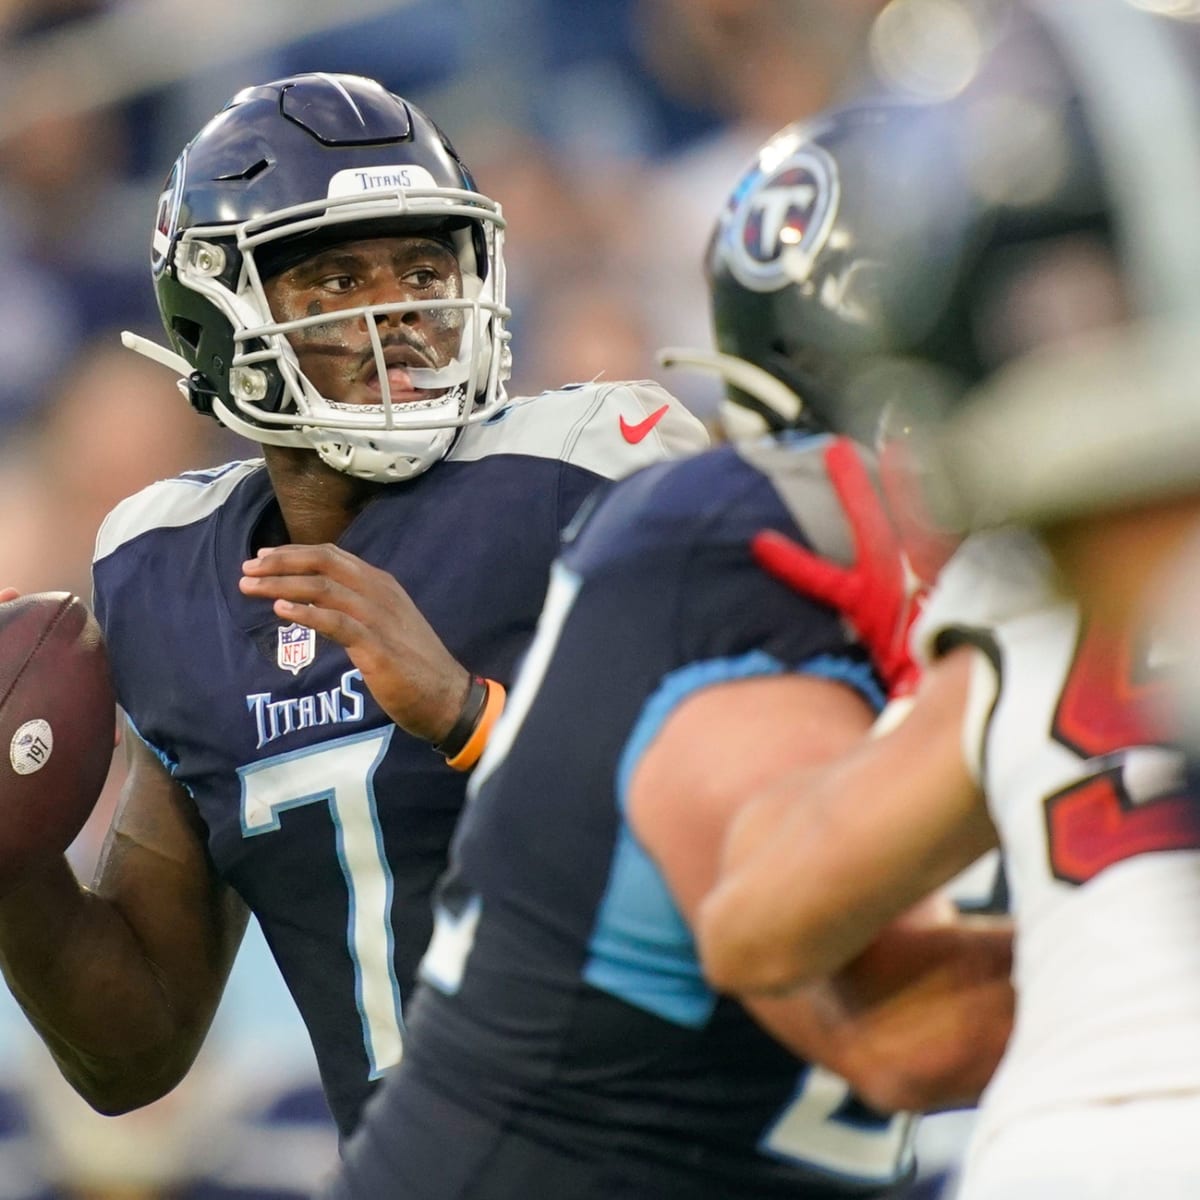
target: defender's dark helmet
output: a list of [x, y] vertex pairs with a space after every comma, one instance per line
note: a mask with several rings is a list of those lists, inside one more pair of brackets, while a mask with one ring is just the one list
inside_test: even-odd
[[[1178, 136], [1168, 128], [1180, 104], [1196, 109], [1196, 26], [1137, 10], [1119, 0], [1024, 2], [998, 5], [973, 27], [976, 54], [966, 83], [949, 98], [919, 100], [897, 89], [789, 127], [770, 140], [736, 184], [712, 235], [706, 260], [716, 344], [726, 358], [730, 422], [737, 428], [825, 427], [870, 439], [880, 412], [890, 402], [951, 404], [971, 386], [1041, 342], [1171, 307], [1200, 287], [1200, 239], [1181, 227], [1179, 156], [1151, 140]], [[787, 386], [766, 394], [728, 359], [742, 359]]]
[[[128, 336], [127, 343], [182, 370], [191, 402], [237, 432], [263, 443], [313, 448], [335, 468], [363, 478], [391, 481], [412, 477], [445, 455], [461, 425], [487, 418], [506, 402], [502, 386], [509, 369], [502, 214], [498, 205], [480, 193], [447, 138], [423, 112], [373, 80], [351, 75], [304, 74], [241, 90], [188, 144], [173, 167], [159, 203], [151, 264], [161, 314], [175, 355]], [[461, 297], [353, 308], [300, 321], [276, 322], [268, 309], [262, 282], [330, 244], [386, 234], [428, 232], [451, 240], [464, 278]], [[364, 318], [376, 356], [384, 401], [379, 406], [340, 405], [321, 395], [301, 370], [286, 335], [315, 322]], [[446, 367], [410, 370], [414, 386], [431, 392], [430, 400], [393, 405], [374, 317], [419, 309], [451, 310], [462, 330], [457, 355]]]

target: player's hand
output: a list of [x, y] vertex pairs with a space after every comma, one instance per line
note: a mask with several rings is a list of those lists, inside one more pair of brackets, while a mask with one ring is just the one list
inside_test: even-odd
[[469, 689], [470, 675], [453, 657], [394, 576], [333, 545], [317, 545], [288, 545], [260, 550], [256, 558], [244, 562], [239, 588], [246, 595], [272, 600], [275, 613], [280, 619], [305, 625], [342, 646], [379, 705], [397, 725], [417, 737], [436, 744], [453, 728]]
[[832, 440], [825, 452], [826, 467], [850, 524], [855, 551], [855, 563], [847, 568], [820, 556], [775, 530], [762, 530], [751, 541], [752, 554], [762, 568], [797, 591], [840, 611], [868, 650], [892, 698], [909, 694], [915, 687], [919, 672], [908, 651], [908, 633], [923, 600], [923, 588], [907, 565], [898, 535], [855, 445], [845, 437]]

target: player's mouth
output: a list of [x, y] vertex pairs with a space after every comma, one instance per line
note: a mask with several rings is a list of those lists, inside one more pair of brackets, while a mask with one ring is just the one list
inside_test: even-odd
[[[410, 346], [384, 347], [385, 376], [391, 401], [395, 405], [422, 401], [441, 393], [425, 389], [416, 388], [409, 373], [410, 368], [424, 368], [432, 366], [419, 351]], [[360, 375], [360, 383], [366, 391], [366, 404], [382, 404], [384, 391], [373, 352]]]

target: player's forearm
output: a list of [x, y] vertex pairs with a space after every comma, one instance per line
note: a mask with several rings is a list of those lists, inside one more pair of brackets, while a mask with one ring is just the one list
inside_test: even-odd
[[775, 991], [825, 978], [860, 954], [885, 927], [996, 844], [996, 835], [977, 785], [963, 760], [960, 731], [971, 660], [961, 656], [943, 661], [927, 677], [917, 701], [901, 723], [879, 737], [861, 740], [853, 751], [821, 770], [782, 780], [777, 790], [793, 799], [768, 812], [748, 850], [734, 841], [745, 831], [735, 826], [728, 840], [720, 878], [701, 906], [696, 933], [706, 974], [717, 989], [739, 993]]
[[998, 1064], [1011, 1030], [1014, 996], [1010, 980], [1012, 956], [1011, 926], [1004, 918], [964, 918], [945, 925], [924, 927], [897, 923], [830, 981], [829, 991], [846, 1024], [846, 1060], [838, 1066], [867, 1101], [884, 1110], [908, 1109], [925, 1111], [974, 1104]]
[[179, 1029], [161, 981], [130, 927], [117, 908], [80, 885], [65, 859], [59, 858], [31, 875], [0, 901], [0, 967], [14, 995], [55, 1058], [64, 1075], [88, 1102], [102, 1112], [116, 1113], [148, 1103], [173, 1087], [185, 1070], [195, 1051], [180, 1053]]
[[[735, 993], [776, 993], [822, 980], [858, 956], [887, 924], [942, 881], [922, 875], [903, 853], [901, 834], [885, 840], [860, 819], [852, 802], [842, 803], [837, 770], [829, 770], [810, 787], [810, 798], [791, 812], [759, 854], [741, 869], [723, 878], [699, 907], [697, 940], [706, 977], [719, 990]], [[873, 779], [859, 794], [871, 795], [884, 785]], [[829, 854], [830, 846], [842, 853]]]
[[811, 983], [837, 969], [869, 942], [875, 928], [870, 915], [848, 907], [828, 912], [822, 897], [815, 897], [812, 906], [800, 906], [794, 893], [788, 897], [789, 907], [783, 907], [771, 875], [765, 879], [744, 877], [718, 888], [702, 903], [697, 922], [697, 942], [706, 979], [719, 991], [736, 994], [774, 994]]

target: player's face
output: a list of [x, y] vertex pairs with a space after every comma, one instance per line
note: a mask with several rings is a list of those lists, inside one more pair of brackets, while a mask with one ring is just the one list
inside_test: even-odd
[[[343, 243], [318, 253], [265, 283], [265, 292], [275, 321], [289, 321], [361, 306], [462, 298], [462, 276], [456, 255], [445, 243], [425, 236], [388, 236]], [[463, 312], [459, 308], [350, 317], [311, 325], [288, 335], [303, 372], [324, 397], [340, 403], [381, 405], [382, 389], [366, 321], [375, 319], [383, 348], [392, 402], [401, 404], [426, 399], [439, 393], [414, 388], [407, 368], [438, 368], [446, 366], [458, 352], [463, 328]]]

